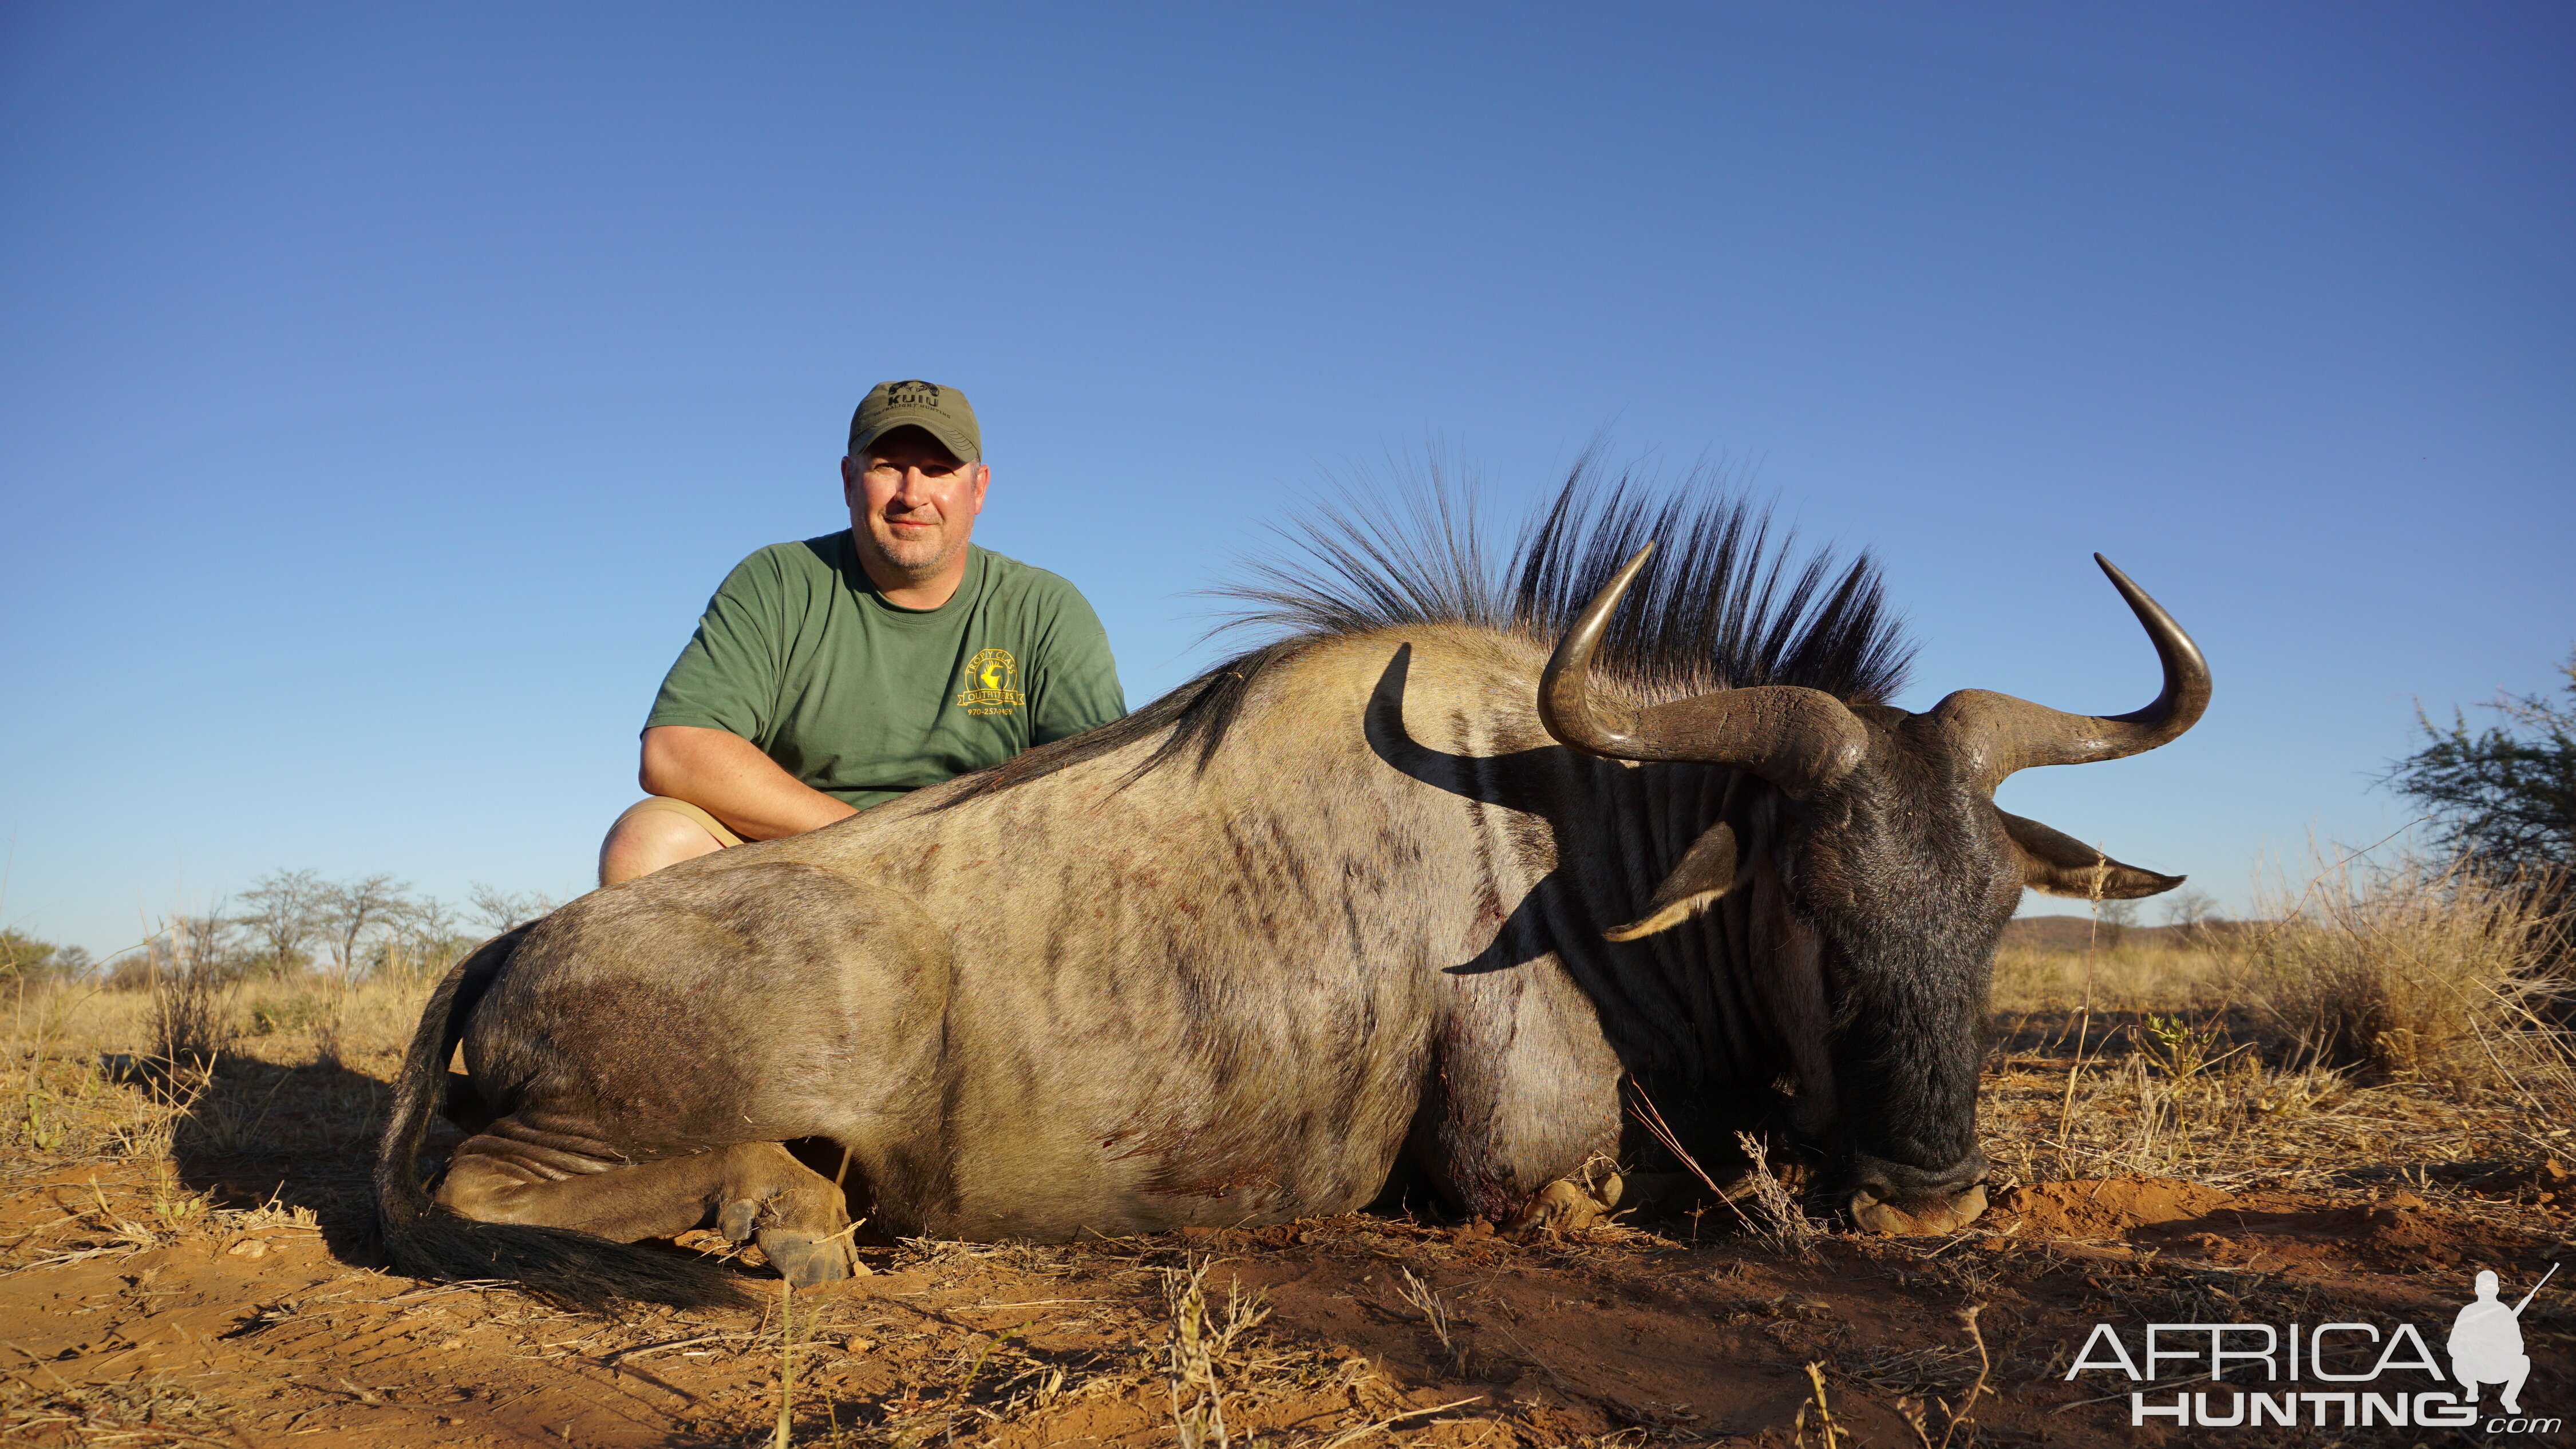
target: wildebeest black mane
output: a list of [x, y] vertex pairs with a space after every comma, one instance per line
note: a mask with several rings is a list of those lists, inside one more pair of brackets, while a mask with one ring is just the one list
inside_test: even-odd
[[1884, 703], [1903, 687], [1913, 649], [1886, 608], [1878, 569], [1865, 551], [1844, 566], [1821, 548], [1792, 569], [1789, 537], [1773, 545], [1768, 512], [1699, 474], [1660, 494], [1628, 474], [1603, 484], [1589, 459], [1577, 464], [1551, 504], [1532, 519], [1498, 565], [1470, 495], [1437, 481], [1366, 496], [1350, 491], [1279, 530], [1292, 552], [1249, 561], [1245, 581], [1207, 591], [1245, 606], [1213, 633], [1250, 631], [1274, 636], [1119, 720], [1027, 753], [974, 777], [943, 809], [1161, 735], [1161, 744], [1130, 777], [1140, 777], [1194, 752], [1202, 769], [1224, 740], [1250, 688], [1263, 672], [1330, 638], [1412, 625], [1463, 624], [1514, 632], [1553, 643], [1636, 548], [1653, 539], [1658, 553], [1625, 600], [1596, 658], [1595, 669], [1657, 699], [1779, 683], [1819, 689], [1852, 704]]

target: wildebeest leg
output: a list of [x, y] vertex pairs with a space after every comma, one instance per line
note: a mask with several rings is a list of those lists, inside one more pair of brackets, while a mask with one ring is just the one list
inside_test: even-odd
[[438, 1113], [470, 1136], [485, 1131], [498, 1116], [476, 1088], [470, 1076], [460, 1071], [451, 1071], [445, 1074], [441, 1083], [442, 1095]]
[[1560, 980], [1529, 971], [1466, 977], [1449, 1018], [1433, 1042], [1432, 1085], [1413, 1132], [1412, 1150], [1441, 1193], [1472, 1216], [1523, 1227], [1543, 1218], [1553, 1226], [1577, 1226], [1606, 1212], [1599, 1191], [1616, 1198], [1609, 1161], [1620, 1140], [1619, 1065], [1587, 1004]]
[[669, 1236], [712, 1223], [736, 1242], [756, 1237], [764, 1254], [794, 1285], [805, 1286], [849, 1277], [852, 1270], [841, 1191], [828, 1179], [799, 1163], [777, 1142], [752, 1142], [647, 1162], [625, 1162], [566, 1147], [558, 1134], [532, 1132], [506, 1117], [458, 1148], [435, 1199], [458, 1215], [483, 1221], [564, 1227], [619, 1241]]

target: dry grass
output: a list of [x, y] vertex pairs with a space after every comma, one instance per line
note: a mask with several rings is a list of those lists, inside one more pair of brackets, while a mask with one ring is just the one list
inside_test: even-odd
[[1212, 1264], [1203, 1262], [1164, 1272], [1164, 1291], [1171, 1318], [1165, 1368], [1177, 1443], [1183, 1449], [1225, 1449], [1232, 1442], [1224, 1415], [1226, 1376], [1238, 1367], [1239, 1339], [1269, 1315], [1261, 1293], [1247, 1295], [1231, 1288], [1221, 1308], [1207, 1297], [1204, 1280]]
[[2295, 1057], [2381, 1080], [2431, 1082], [2457, 1090], [2497, 1089], [2538, 1098], [2576, 1099], [2576, 1062], [2565, 1035], [2549, 1026], [2565, 988], [2544, 970], [2551, 924], [2534, 905], [2535, 892], [2467, 866], [2404, 861], [2368, 871], [2350, 862], [2321, 872], [2296, 896], [2276, 886], [2265, 903], [2273, 925], [2237, 936], [2228, 960], [2230, 984], [2262, 1025], [2291, 1044]]
[[2275, 888], [2264, 901], [2269, 921], [2197, 932], [2186, 941], [2133, 935], [2079, 952], [2008, 948], [1997, 956], [1994, 990], [1999, 1043], [1989, 1070], [1987, 1105], [1996, 1160], [2022, 1181], [2124, 1174], [2313, 1186], [2387, 1173], [2419, 1181], [2444, 1166], [2567, 1152], [2576, 1111], [2576, 1054], [2547, 1009], [2557, 988], [2543, 968], [2549, 924], [2531, 904], [2535, 896], [2464, 871], [2405, 863], [2366, 871], [2347, 861], [2322, 869], [2296, 893]]
[[[76, 982], [24, 986], [9, 993], [0, 1065], [10, 1107], [0, 1118], [0, 1176], [14, 1180], [125, 1161], [149, 1165], [167, 1185], [184, 1157], [283, 1162], [316, 1155], [360, 1163], [380, 1126], [384, 1088], [428, 988], [426, 983], [364, 981], [342, 993], [328, 983], [268, 983], [248, 991], [206, 988], [207, 980], [177, 973], [178, 987], [116, 991]], [[138, 1227], [162, 1233], [182, 1225], [205, 1199], [170, 1187], [160, 1194], [167, 1209], [73, 1221], [0, 1250], [0, 1262], [24, 1262], [58, 1251], [62, 1237], [104, 1232], [138, 1247], [148, 1235], [126, 1231]], [[253, 1010], [334, 997], [345, 1003], [338, 1050], [366, 1056], [373, 1073], [343, 1067], [314, 1029], [261, 1029]], [[343, 1191], [353, 1202], [364, 1198], [363, 1170], [348, 1168]]]
[[2171, 946], [2155, 938], [2130, 937], [2115, 945], [2077, 953], [2008, 945], [1998, 952], [1993, 975], [1992, 1008], [2001, 1015], [2093, 1009], [2100, 1012], [2191, 1011], [2219, 1008], [2227, 999], [2231, 967], [2216, 945]]
[[1751, 1211], [1737, 1207], [1750, 1233], [1777, 1254], [1802, 1259], [1813, 1259], [1818, 1228], [1804, 1213], [1794, 1192], [1771, 1170], [1766, 1144], [1752, 1133], [1738, 1133], [1738, 1144], [1749, 1160], [1745, 1189], [1736, 1196], [1750, 1201]]
[[1444, 1356], [1450, 1360], [1455, 1371], [1463, 1376], [1467, 1370], [1468, 1351], [1453, 1327], [1453, 1305], [1426, 1280], [1415, 1275], [1409, 1267], [1401, 1267], [1398, 1297], [1422, 1317], [1426, 1328], [1438, 1342]]
[[149, 966], [152, 1035], [147, 1054], [171, 1073], [206, 1071], [233, 1034], [228, 1005], [232, 990], [221, 954], [221, 935], [226, 923], [218, 916], [182, 917], [168, 923], [152, 944]]
[[[1800, 1449], [1841, 1449], [1851, 1437], [1842, 1430], [1831, 1409], [1824, 1376], [1824, 1363], [1810, 1362], [1803, 1367], [1810, 1384], [1811, 1399], [1799, 1405], [1793, 1427], [1793, 1443]], [[1810, 1414], [1812, 1410], [1815, 1438], [1810, 1438]]]
[[[285, 1163], [315, 1152], [353, 1158], [371, 1141], [381, 1106], [374, 1082], [345, 1073], [313, 1074], [310, 1041], [270, 1037], [259, 1042], [277, 1061], [228, 1051], [242, 1027], [238, 1001], [175, 951], [157, 966], [177, 966], [140, 991], [113, 991], [82, 983], [49, 983], [12, 991], [6, 1004], [8, 1032], [0, 1060], [12, 1109], [0, 1118], [0, 1176], [12, 1204], [49, 1203], [40, 1214], [22, 1215], [0, 1245], [0, 1273], [19, 1273], [131, 1256], [209, 1234], [230, 1248], [277, 1231], [319, 1235], [323, 1225], [312, 1206], [217, 1192], [182, 1164], [209, 1156]], [[386, 990], [373, 1015], [388, 1022], [417, 1010], [416, 1000]], [[363, 1202], [363, 1178], [351, 1171], [340, 1200], [353, 1207]], [[89, 1407], [113, 1420], [124, 1401], [101, 1400]], [[282, 1096], [293, 1110], [276, 1112]]]

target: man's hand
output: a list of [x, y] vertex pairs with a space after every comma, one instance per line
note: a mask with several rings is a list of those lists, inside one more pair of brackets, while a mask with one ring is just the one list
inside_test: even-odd
[[795, 779], [750, 742], [725, 730], [677, 725], [651, 727], [643, 731], [639, 783], [648, 794], [684, 800], [701, 807], [747, 840], [766, 840], [808, 831], [858, 813], [854, 808]]

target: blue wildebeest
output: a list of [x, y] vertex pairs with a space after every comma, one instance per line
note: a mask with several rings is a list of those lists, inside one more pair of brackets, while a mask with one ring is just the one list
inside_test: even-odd
[[[1359, 1208], [1400, 1179], [1491, 1221], [1565, 1207], [1568, 1179], [1598, 1154], [1671, 1170], [1625, 1122], [1623, 1091], [1656, 1102], [1687, 1152], [1721, 1162], [1739, 1127], [1781, 1132], [1835, 1171], [1862, 1226], [1946, 1230], [1983, 1210], [1975, 1096], [1990, 957], [2022, 889], [2129, 898], [2175, 886], [1993, 805], [1995, 784], [2018, 768], [2116, 759], [2174, 739], [2203, 712], [2210, 683], [2197, 649], [2160, 607], [2105, 563], [2162, 659], [2163, 691], [2142, 711], [2100, 719], [1968, 689], [1917, 715], [1887, 705], [1906, 662], [1868, 560], [1790, 570], [1740, 503], [1642, 500], [1577, 477], [1498, 571], [1445, 519], [1308, 539], [1323, 566], [1304, 581], [1277, 567], [1247, 590], [1287, 632], [1121, 721], [808, 834], [725, 851], [590, 895], [482, 947], [437, 988], [410, 1049], [376, 1171], [382, 1228], [395, 1263], [418, 1274], [513, 1278], [562, 1301], [717, 1301], [735, 1291], [717, 1270], [634, 1243], [712, 1223], [804, 1284], [846, 1275], [849, 1208], [898, 1233], [1040, 1239], [1272, 1221]], [[449, 1109], [472, 1128], [432, 1196], [418, 1166], [427, 1123], [451, 1079]]]

